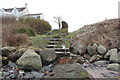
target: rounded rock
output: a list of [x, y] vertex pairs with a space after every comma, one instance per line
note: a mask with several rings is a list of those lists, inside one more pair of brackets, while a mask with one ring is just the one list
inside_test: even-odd
[[101, 45], [97, 47], [97, 52], [100, 54], [105, 54], [107, 50], [106, 49], [103, 45]]
[[117, 53], [117, 49], [115, 48], [116, 49], [112, 49], [107, 52], [104, 57], [106, 59], [110, 59], [108, 58], [112, 55], [110, 54], [116, 54]]
[[95, 43], [87, 46], [87, 50], [90, 56], [94, 56], [92, 55], [96, 54], [97, 49], [98, 45]]

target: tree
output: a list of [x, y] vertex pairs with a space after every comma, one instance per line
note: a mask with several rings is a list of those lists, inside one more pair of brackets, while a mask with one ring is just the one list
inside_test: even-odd
[[60, 31], [61, 27], [62, 17], [58, 16], [56, 17], [54, 17], [54, 22], [58, 24], [59, 28]]

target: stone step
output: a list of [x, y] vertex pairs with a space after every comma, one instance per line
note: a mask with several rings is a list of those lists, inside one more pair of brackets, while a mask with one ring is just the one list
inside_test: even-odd
[[50, 45], [60, 44], [60, 42], [50, 41], [52, 42], [49, 42]]
[[55, 48], [56, 45], [47, 45], [46, 48]]
[[61, 39], [50, 39], [50, 41], [61, 41]]
[[70, 48], [56, 48], [55, 51], [67, 51], [68, 53], [69, 49]]
[[78, 55], [71, 53], [70, 56], [78, 56]]
[[78, 55], [72, 54], [71, 52], [70, 57], [73, 59], [78, 59]]
[[54, 52], [57, 54], [70, 54], [70, 52]]
[[58, 39], [61, 37], [59, 36], [53, 36], [53, 38]]
[[65, 53], [67, 54], [60, 52], [62, 53], [55, 52], [57, 56], [57, 58], [66, 57], [64, 56], [69, 56], [70, 58], [70, 53]]

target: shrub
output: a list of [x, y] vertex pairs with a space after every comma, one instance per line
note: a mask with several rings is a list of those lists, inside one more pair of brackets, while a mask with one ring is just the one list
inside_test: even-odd
[[[7, 17], [2, 17], [2, 46], [18, 46], [23, 44], [27, 42], [27, 35], [30, 36], [35, 36], [36, 33], [40, 34], [45, 33], [51, 30], [51, 27], [48, 22], [43, 20], [31, 18], [25, 19], [21, 19], [18, 21], [15, 20], [17, 19], [13, 16], [5, 16]], [[38, 42], [40, 41], [36, 41], [36, 45]], [[39, 43], [42, 44], [42, 43], [43, 42]], [[30, 26], [28, 27], [25, 26]]]
[[27, 35], [23, 34], [18, 34], [14, 33], [14, 29], [16, 29], [20, 27], [21, 27], [25, 26], [18, 21], [16, 21], [16, 18], [11, 16], [5, 16], [7, 17], [2, 17], [2, 46], [18, 46], [22, 44], [25, 44], [27, 41]]
[[8, 43], [7, 41], [8, 46], [19, 46], [27, 42], [27, 36], [24, 34], [11, 34], [13, 35], [9, 36]]
[[21, 28], [15, 29], [15, 33], [19, 33], [22, 34], [20, 33], [24, 34], [23, 33], [28, 35], [29, 36], [35, 36], [36, 34], [34, 29], [30, 27], [25, 27]]
[[26, 43], [27, 41], [27, 36], [24, 34], [9, 34], [11, 35], [6, 34], [7, 36], [3, 38], [2, 42], [3, 40], [3, 46], [19, 46]]
[[41, 34], [49, 32], [51, 29], [51, 25], [46, 21], [39, 19], [32, 18], [28, 18], [25, 20], [21, 20], [22, 23], [28, 25], [30, 27], [34, 28], [36, 32], [36, 33]]

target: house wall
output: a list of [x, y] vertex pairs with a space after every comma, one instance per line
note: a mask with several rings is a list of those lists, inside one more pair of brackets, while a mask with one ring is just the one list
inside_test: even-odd
[[19, 17], [19, 13], [17, 9], [15, 7], [10, 13], [17, 17], [18, 19]]
[[[40, 19], [43, 19], [43, 14], [39, 15], [30, 15], [27, 14], [29, 14], [29, 12], [27, 6], [24, 10], [19, 12], [16, 7], [10, 12], [7, 12], [3, 9], [0, 10], [0, 16], [2, 13], [2, 16], [15, 16], [17, 21], [18, 20], [19, 20], [20, 17], [24, 17], [25, 18], [29, 17], [38, 18], [38, 16], [40, 16]], [[29, 15], [27, 17], [24, 15]]]
[[0, 12], [1, 15], [5, 15], [5, 10], [3, 9], [1, 9]]
[[29, 14], [28, 8], [26, 7], [23, 11], [19, 12], [19, 17], [21, 17], [25, 15]]
[[28, 17], [38, 18], [38, 16], [41, 18], [41, 15], [40, 15], [32, 15]]
[[29, 12], [27, 6], [24, 10], [19, 12], [17, 9], [18, 8], [14, 8], [11, 12], [7, 12], [3, 9], [0, 10], [0, 14], [2, 14], [2, 16], [15, 16], [18, 21], [19, 17], [21, 17], [25, 15], [29, 14]]

